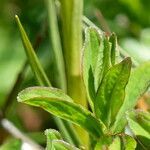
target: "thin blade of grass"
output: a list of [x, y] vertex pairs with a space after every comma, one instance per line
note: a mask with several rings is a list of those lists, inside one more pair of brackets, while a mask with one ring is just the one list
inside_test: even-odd
[[36, 55], [34, 50], [30, 42], [24, 29], [23, 26], [22, 26], [18, 16], [17, 15], [15, 16], [17, 24], [19, 28], [22, 40], [25, 50], [28, 60], [35, 75], [37, 80], [38, 81], [40, 85], [45, 86], [43, 85], [47, 86], [51, 86], [51, 82], [50, 84], [49, 80], [46, 75], [43, 68], [42, 67], [37, 56]]
[[66, 79], [65, 68], [63, 55], [62, 50], [61, 42], [59, 32], [57, 18], [56, 10], [54, 0], [46, 0], [46, 2], [48, 13], [48, 18], [50, 34], [53, 50], [55, 54], [56, 64], [58, 71], [59, 80], [61, 89], [63, 89], [65, 91], [67, 90]]

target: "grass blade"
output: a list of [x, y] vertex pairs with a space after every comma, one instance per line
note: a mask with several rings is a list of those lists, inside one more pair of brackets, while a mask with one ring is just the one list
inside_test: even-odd
[[22, 25], [21, 24], [21, 23], [17, 15], [15, 16], [17, 24], [19, 28], [22, 40], [25, 50], [27, 57], [34, 73], [36, 77], [36, 78], [40, 84], [41, 85], [49, 86], [51, 85], [41, 65], [37, 57], [31, 44]]
[[59, 32], [57, 20], [57, 16], [56, 11], [57, 13], [55, 6], [54, 0], [46, 0], [46, 3], [48, 12], [48, 16], [49, 26], [50, 34], [52, 42], [52, 46], [54, 51], [56, 60], [56, 64], [58, 71], [60, 85], [61, 89], [64, 89], [62, 90], [67, 91], [66, 79], [65, 68], [63, 55], [62, 50], [61, 42]]

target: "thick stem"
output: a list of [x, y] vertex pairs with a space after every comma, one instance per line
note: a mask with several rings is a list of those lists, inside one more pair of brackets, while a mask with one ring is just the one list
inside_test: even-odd
[[[68, 95], [70, 95], [75, 102], [81, 105], [86, 107], [86, 101], [85, 90], [83, 85], [83, 81], [81, 75], [81, 68], [80, 70], [81, 63], [81, 59], [82, 39], [82, 20], [83, 4], [83, 0], [60, 0], [61, 6], [60, 12], [62, 21], [62, 28], [63, 44], [63, 48], [65, 60], [66, 69], [67, 73], [67, 91]], [[82, 140], [87, 144], [87, 138], [85, 132], [82, 132], [84, 131], [80, 129], [80, 130], [77, 129], [78, 132]]]

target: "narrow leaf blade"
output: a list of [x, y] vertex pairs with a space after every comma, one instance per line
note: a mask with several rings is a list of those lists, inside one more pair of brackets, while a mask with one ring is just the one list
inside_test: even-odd
[[39, 83], [44, 86], [45, 85], [49, 86], [51, 85], [43, 69], [37, 56], [36, 55], [28, 37], [20, 21], [17, 15], [15, 16], [17, 24], [19, 28], [22, 40], [25, 50], [26, 54], [32, 69]]

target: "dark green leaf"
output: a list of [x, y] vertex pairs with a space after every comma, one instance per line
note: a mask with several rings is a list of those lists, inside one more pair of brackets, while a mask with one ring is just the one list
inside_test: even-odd
[[95, 112], [97, 117], [101, 119], [107, 126], [108, 127], [112, 124], [114, 123], [116, 116], [120, 108], [123, 103], [125, 94], [125, 88], [130, 74], [131, 66], [131, 62], [130, 58], [127, 58], [118, 64], [113, 66], [107, 73], [102, 81], [102, 82], [99, 87], [96, 97], [95, 103], [94, 106]]
[[112, 129], [114, 133], [121, 132], [125, 126], [126, 122], [127, 122], [125, 116], [125, 112], [132, 109], [136, 104], [138, 100], [141, 96], [148, 88], [150, 84], [150, 61], [144, 63], [138, 67], [132, 72], [127, 85], [126, 90], [126, 94], [124, 102], [116, 118], [116, 121]]
[[61, 118], [72, 122], [80, 126], [86, 130], [92, 135], [96, 137], [100, 137], [103, 133], [105, 129], [105, 126], [99, 121], [87, 110], [83, 108], [83, 107], [72, 102], [71, 98], [69, 97], [64, 93], [60, 90], [52, 88], [47, 88], [35, 87], [33, 88], [28, 88], [19, 93], [18, 97], [18, 101], [21, 102], [35, 106], [36, 106], [40, 107], [53, 114]]
[[109, 41], [111, 44], [111, 62], [112, 66], [115, 65], [117, 57], [119, 56], [119, 52], [117, 48], [117, 37], [115, 33], [113, 33], [110, 37]]

